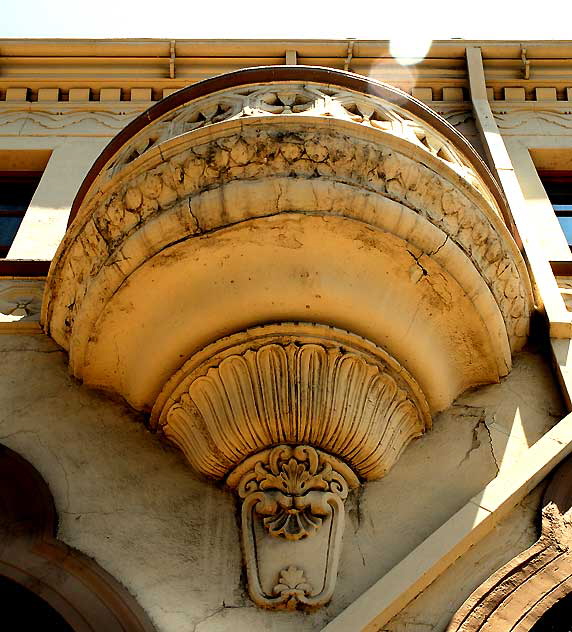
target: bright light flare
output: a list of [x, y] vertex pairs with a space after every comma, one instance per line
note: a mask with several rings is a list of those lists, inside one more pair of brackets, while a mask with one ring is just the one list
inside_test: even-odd
[[408, 37], [406, 34], [391, 38], [390, 43], [390, 53], [400, 65], [407, 66], [413, 65], [423, 60], [428, 53], [432, 43], [432, 39], [428, 39], [423, 37], [413, 37], [410, 33]]

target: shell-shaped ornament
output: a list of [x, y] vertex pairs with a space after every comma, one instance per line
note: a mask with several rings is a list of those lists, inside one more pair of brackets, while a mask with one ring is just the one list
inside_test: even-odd
[[383, 477], [396, 461], [410, 440], [422, 434], [430, 425], [431, 420], [425, 398], [413, 378], [383, 350], [353, 334], [320, 325], [287, 324], [255, 328], [219, 341], [190, 360], [168, 384], [155, 407], [154, 416], [165, 435], [182, 449], [189, 461], [196, 470], [212, 478], [221, 479], [249, 456], [276, 444], [311, 445], [344, 461], [364, 480]]

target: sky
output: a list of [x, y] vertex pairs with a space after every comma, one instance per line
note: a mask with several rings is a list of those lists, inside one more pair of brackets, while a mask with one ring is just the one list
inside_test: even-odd
[[392, 39], [422, 40], [458, 38], [469, 39], [572, 39], [572, 0], [541, 0], [526, 2], [511, 0], [406, 0], [351, 1], [347, 0], [217, 0], [98, 0], [91, 2], [79, 0], [0, 0], [0, 38], [40, 37], [71, 38], [143, 38], [196, 39], [211, 38]]

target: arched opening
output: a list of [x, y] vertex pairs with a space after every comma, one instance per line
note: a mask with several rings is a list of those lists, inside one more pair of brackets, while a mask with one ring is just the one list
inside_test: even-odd
[[126, 589], [94, 561], [56, 538], [56, 511], [52, 495], [45, 481], [31, 464], [11, 450], [0, 444], [0, 481], [10, 481], [9, 485], [0, 486], [0, 603], [2, 607], [2, 623], [14, 621], [14, 625], [0, 625], [1, 630], [43, 630], [50, 632], [153, 632], [154, 627], [145, 613]]
[[58, 612], [33, 592], [6, 577], [0, 576], [0, 601], [2, 605], [2, 616], [4, 624], [12, 625], [24, 630], [44, 630], [48, 632], [74, 632], [72, 628]]

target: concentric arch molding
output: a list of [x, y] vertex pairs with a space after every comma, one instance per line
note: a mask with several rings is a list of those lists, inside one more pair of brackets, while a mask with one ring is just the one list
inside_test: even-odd
[[506, 225], [504, 201], [493, 179], [466, 141], [442, 119], [403, 92], [339, 71], [299, 67], [246, 70], [192, 86], [156, 105], [119, 133], [95, 164], [74, 202], [74, 219], [52, 264], [41, 318], [46, 331], [69, 352], [71, 371], [87, 384], [119, 393], [135, 408], [150, 411], [165, 382], [196, 352], [219, 338], [267, 322], [300, 321], [325, 323], [360, 334], [391, 354], [419, 383], [432, 411], [442, 410], [466, 388], [498, 380], [510, 370], [511, 356], [526, 340], [532, 299], [523, 259]]
[[417, 383], [397, 361], [375, 345], [348, 332], [321, 325], [285, 323], [250, 329], [219, 340], [194, 356], [169, 381], [159, 396], [152, 414], [152, 426], [162, 432], [183, 451], [194, 469], [211, 478], [222, 479], [247, 457], [275, 444], [311, 445], [342, 460], [363, 479], [376, 479], [385, 475], [397, 460], [408, 443], [430, 427], [431, 419], [427, 402]]
[[563, 599], [570, 601], [572, 593], [572, 527], [572, 459], [568, 458], [557, 470], [545, 492], [541, 512], [541, 531], [539, 539], [530, 547], [515, 557], [495, 572], [476, 589], [454, 615], [446, 632], [485, 632], [491, 630], [500, 630], [508, 632], [524, 632], [554, 629], [541, 619]]

